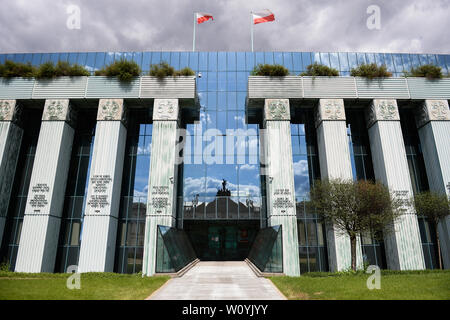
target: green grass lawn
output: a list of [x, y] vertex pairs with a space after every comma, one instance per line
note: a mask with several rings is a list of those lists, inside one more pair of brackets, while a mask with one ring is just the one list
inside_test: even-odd
[[171, 277], [165, 276], [143, 277], [139, 274], [135, 274], [91, 273], [81, 274], [81, 289], [67, 289], [66, 282], [70, 274], [54, 274], [44, 273], [34, 274], [7, 272], [0, 272], [0, 300], [12, 299], [23, 300], [39, 299], [48, 300], [59, 299], [63, 300], [70, 299], [76, 300], [80, 299], [85, 300], [101, 300], [105, 299], [118, 300], [141, 300], [146, 298], [154, 291], [164, 284]]
[[303, 275], [299, 277], [288, 277], [286, 276], [274, 277], [269, 278], [288, 299], [299, 300], [315, 300], [319, 299], [344, 300], [392, 300], [401, 299], [410, 300], [417, 299], [426, 300], [430, 299], [443, 300], [450, 300], [450, 270], [428, 270], [424, 271], [407, 271], [403, 272], [395, 271], [382, 271], [381, 276], [381, 289], [368, 290], [366, 283], [370, 275], [361, 272], [356, 274], [347, 274], [313, 273]]

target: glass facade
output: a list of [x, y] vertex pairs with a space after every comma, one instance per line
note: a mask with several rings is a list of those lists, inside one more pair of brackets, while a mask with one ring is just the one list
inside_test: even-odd
[[281, 273], [283, 272], [282, 231], [282, 227], [279, 225], [261, 229], [258, 233], [253, 246], [248, 254], [248, 259], [258, 267], [262, 272]]
[[[352, 168], [353, 178], [356, 180], [370, 180], [375, 181], [368, 132], [365, 119], [365, 112], [363, 108], [347, 108], [345, 111], [346, 115], [347, 131]], [[367, 232], [361, 236], [361, 245], [364, 264], [372, 265], [376, 265], [383, 269], [387, 267], [386, 262], [384, 246], [381, 233], [376, 236], [371, 232]]]
[[20, 238], [26, 203], [36, 150], [38, 140], [42, 114], [42, 110], [32, 109], [24, 109], [23, 118], [23, 126], [24, 130], [21, 147], [10, 200], [0, 255], [0, 259], [1, 263], [6, 263], [10, 265], [10, 270], [14, 270], [16, 261]]
[[67, 268], [72, 265], [78, 265], [79, 252], [81, 243], [82, 225], [84, 214], [84, 210], [88, 184], [89, 171], [92, 155], [94, 139], [97, 109], [84, 109], [78, 111], [78, 121], [76, 126], [66, 190], [65, 196], [64, 207], [62, 215], [60, 237], [57, 254], [55, 271], [60, 272], [66, 272]]
[[[414, 109], [406, 107], [400, 109], [400, 115], [402, 132], [405, 145], [406, 153], [409, 169], [412, 186], [414, 194], [429, 190], [428, 180], [427, 178], [424, 160], [417, 128], [415, 121]], [[438, 268], [438, 258], [436, 238], [436, 231], [433, 225], [428, 222], [426, 217], [420, 215], [418, 219], [421, 238], [426, 267], [428, 269], [433, 269]]]
[[[245, 73], [251, 71], [257, 63], [276, 63], [284, 65], [292, 73], [298, 74], [305, 71], [309, 64], [317, 62], [339, 70], [341, 76], [350, 75], [350, 69], [364, 63], [370, 63], [385, 64], [393, 76], [403, 76], [403, 72], [424, 64], [434, 64], [440, 66], [444, 74], [450, 74], [450, 55], [440, 54], [413, 54], [346, 52], [177, 52], [172, 52], [96, 52], [28, 53], [0, 54], [0, 64], [7, 59], [24, 63], [29, 62], [35, 66], [48, 61], [58, 62], [63, 61], [84, 65], [92, 72], [100, 69], [107, 64], [123, 58], [137, 63], [144, 73], [148, 73], [150, 65], [165, 61], [177, 69], [189, 67], [195, 71], [218, 72], [227, 72], [232, 71]], [[224, 75], [211, 75], [215, 81], [215, 86], [219, 86], [220, 78], [225, 81], [221, 84], [226, 86]], [[241, 75], [235, 74], [237, 80]]]
[[124, 162], [124, 168], [122, 180], [121, 202], [120, 206], [117, 243], [115, 260], [115, 271], [121, 273], [133, 273], [140, 272], [142, 268], [142, 264], [144, 244], [145, 221], [151, 150], [152, 128], [151, 117], [148, 109], [131, 109], [129, 115], [129, 120], [127, 134], [127, 141]]
[[314, 125], [314, 113], [312, 108], [296, 108], [295, 113], [291, 115], [292, 119], [291, 124], [291, 135], [293, 159], [294, 179], [299, 249], [300, 269], [300, 273], [319, 271], [328, 271], [325, 227], [321, 218], [307, 206], [310, 187], [314, 184], [314, 180], [320, 179], [319, 161], [317, 150], [317, 142], [316, 131]]
[[196, 255], [184, 230], [163, 226], [157, 226], [157, 233], [156, 256], [156, 272], [162, 273], [167, 272], [177, 272], [196, 259]]
[[[200, 76], [195, 80], [201, 109], [198, 122], [181, 125], [187, 130], [189, 147], [184, 150], [185, 163], [180, 169], [178, 218], [185, 220], [227, 220], [248, 223], [248, 237], [265, 223], [264, 176], [260, 176], [259, 151], [259, 124], [246, 123], [247, 78], [255, 65], [261, 63], [278, 63], [283, 65], [293, 74], [304, 72], [311, 63], [317, 62], [338, 69], [341, 76], [349, 76], [351, 69], [363, 63], [385, 64], [395, 77], [402, 76], [405, 70], [427, 63], [439, 65], [447, 76], [450, 71], [450, 55], [334, 52], [78, 52], [67, 53], [34, 53], [0, 54], [0, 64], [9, 59], [18, 62], [29, 62], [36, 66], [47, 61], [66, 61], [83, 65], [92, 73], [110, 63], [122, 58], [134, 61], [141, 67], [143, 74], [147, 74], [151, 65], [165, 61], [177, 69], [190, 67]], [[143, 242], [151, 148], [152, 121], [148, 110], [131, 108], [130, 112], [122, 186], [114, 270], [118, 272], [139, 272], [142, 267]], [[328, 270], [325, 226], [318, 216], [305, 208], [310, 185], [320, 177], [313, 109], [303, 106], [293, 111], [291, 130], [301, 272]], [[83, 144], [90, 134], [87, 128], [74, 145], [82, 145], [80, 153], [73, 153], [66, 195], [56, 270], [61, 271], [78, 259], [79, 244], [82, 239], [82, 205], [84, 199], [89, 147]], [[29, 125], [26, 131], [38, 130], [27, 138], [36, 140], [34, 144], [26, 139], [20, 156], [21, 170], [16, 173], [15, 188], [2, 247], [2, 260], [7, 259], [14, 264], [31, 169], [39, 129]], [[360, 110], [348, 110], [346, 114], [354, 179], [374, 179], [366, 128]], [[421, 169], [420, 146], [415, 133], [410, 135], [402, 113], [402, 125], [414, 189], [422, 183], [425, 171]], [[363, 245], [367, 259], [379, 264], [381, 245], [363, 236]], [[431, 238], [425, 237], [434, 233], [422, 217], [420, 221], [424, 249], [431, 257], [434, 246]], [[218, 196], [224, 179], [230, 196]], [[226, 226], [221, 225], [222, 234], [238, 234], [243, 230], [223, 231]], [[41, 115], [33, 115], [32, 119], [36, 119], [36, 127], [40, 122]]]

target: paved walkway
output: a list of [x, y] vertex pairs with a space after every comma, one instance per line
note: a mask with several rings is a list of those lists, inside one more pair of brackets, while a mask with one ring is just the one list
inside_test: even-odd
[[247, 264], [243, 261], [209, 262], [198, 262], [196, 265], [180, 278], [172, 278], [162, 287], [146, 299], [157, 300], [261, 300], [280, 300], [285, 298], [278, 290], [272, 282], [268, 279], [257, 277]]

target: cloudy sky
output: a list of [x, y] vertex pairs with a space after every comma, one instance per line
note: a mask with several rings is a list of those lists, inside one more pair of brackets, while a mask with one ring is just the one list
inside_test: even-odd
[[[244, 0], [131, 0], [125, 1], [103, 0], [0, 0], [0, 52], [34, 52], [87, 51], [192, 50], [193, 13], [197, 11], [213, 13], [215, 21], [201, 24], [197, 29], [197, 51], [250, 51], [250, 12], [268, 8], [275, 14], [276, 22], [255, 25], [255, 51], [358, 51], [450, 53], [450, 0]], [[377, 5], [380, 9], [380, 29], [368, 30], [367, 21], [371, 15], [366, 12], [369, 5]], [[66, 22], [72, 17], [66, 11], [71, 4], [80, 7], [80, 29], [69, 29]]]

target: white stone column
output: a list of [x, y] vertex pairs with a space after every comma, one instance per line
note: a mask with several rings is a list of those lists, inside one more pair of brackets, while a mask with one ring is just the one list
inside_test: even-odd
[[30, 184], [20, 240], [15, 271], [20, 272], [53, 272], [58, 244], [60, 225], [72, 148], [74, 133], [73, 124], [74, 114], [67, 98], [63, 100], [46, 100], [42, 120]]
[[13, 183], [19, 154], [23, 135], [23, 129], [16, 124], [19, 120], [21, 112], [21, 108], [16, 102], [16, 100], [0, 100], [0, 245], [1, 243], [10, 200]]
[[[450, 114], [448, 100], [426, 100], [423, 105], [420, 111], [417, 123], [419, 136], [423, 153], [426, 170], [430, 189], [435, 192], [442, 193], [446, 193], [450, 198]], [[450, 269], [450, 215], [443, 219], [438, 223], [438, 228], [443, 264], [444, 269]]]
[[144, 249], [143, 274], [150, 276], [155, 274], [156, 270], [156, 258], [157, 226], [160, 225], [172, 227], [176, 227], [177, 179], [178, 173], [177, 169], [180, 161], [176, 147], [178, 136], [178, 124], [180, 113], [178, 99], [155, 99], [153, 110], [153, 122], [152, 143], [151, 160], [146, 217]]
[[[347, 132], [345, 110], [343, 99], [320, 99], [316, 111], [316, 127], [321, 178], [323, 180], [339, 179], [346, 180], [352, 180], [353, 178]], [[338, 230], [332, 225], [326, 224], [329, 267], [331, 271], [340, 271], [351, 268], [351, 248], [349, 236]], [[362, 268], [362, 252], [360, 242], [358, 237], [357, 244], [357, 267]]]
[[113, 271], [121, 190], [122, 176], [127, 131], [124, 122], [127, 118], [123, 99], [100, 99], [99, 103], [93, 153], [91, 163], [87, 196], [82, 227], [79, 266], [80, 272], [109, 272]]
[[[396, 100], [392, 100], [374, 99], [368, 111], [367, 116], [369, 136], [375, 176], [377, 180], [388, 186], [390, 190], [398, 195], [409, 199], [412, 195], [412, 188], [402, 132], [400, 123], [400, 119]], [[405, 214], [400, 217], [394, 226], [394, 230], [386, 230], [384, 238], [386, 253], [387, 265], [389, 269], [400, 270], [407, 270], [424, 269], [425, 266], [417, 218], [411, 206], [408, 206]]]
[[269, 226], [282, 225], [283, 262], [283, 273], [289, 276], [300, 276], [297, 222], [295, 200], [295, 193], [292, 150], [290, 123], [290, 108], [288, 99], [265, 99], [264, 112], [264, 123], [265, 133], [261, 140], [264, 150], [264, 154], [266, 169], [267, 220]]

